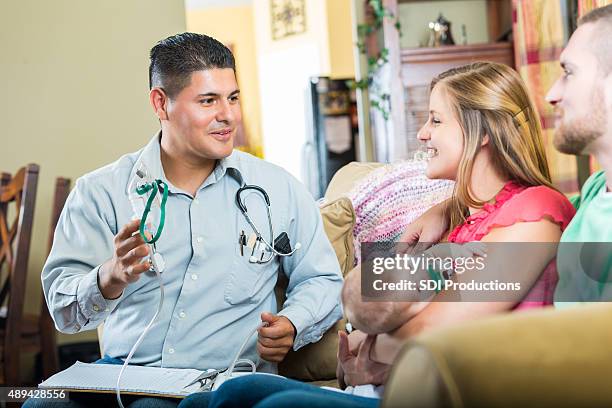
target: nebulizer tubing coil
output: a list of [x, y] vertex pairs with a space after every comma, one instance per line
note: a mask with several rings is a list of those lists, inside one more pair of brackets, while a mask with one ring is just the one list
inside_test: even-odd
[[[121, 379], [125, 370], [134, 354], [153, 324], [157, 319], [161, 311], [164, 299], [164, 287], [156, 257], [153, 256], [155, 249], [155, 244], [160, 237], [164, 227], [165, 221], [165, 210], [168, 193], [168, 185], [164, 182], [159, 180], [145, 182], [136, 186], [135, 191], [140, 196], [150, 193], [140, 221], [139, 233], [143, 239], [149, 246], [151, 253], [152, 270], [154, 270], [160, 286], [160, 299], [157, 310], [152, 318], [141, 334], [132, 348], [122, 366], [117, 379], [116, 390], [117, 401], [120, 408], [124, 408], [121, 398], [120, 391]], [[147, 237], [146, 230], [146, 222], [152, 206], [160, 187], [163, 188], [162, 198], [160, 203], [160, 217], [158, 227], [156, 233], [151, 238]], [[148, 172], [139, 169], [136, 174], [143, 180], [148, 176]]]

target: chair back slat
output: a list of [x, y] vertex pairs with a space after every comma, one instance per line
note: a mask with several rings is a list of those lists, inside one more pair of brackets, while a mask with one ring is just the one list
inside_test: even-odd
[[[5, 239], [2, 233], [0, 233], [0, 306], [2, 306], [6, 297], [5, 293], [8, 289], [8, 285], [4, 283], [8, 280], [4, 273], [5, 271], [3, 267], [5, 257], [4, 252], [1, 248], [3, 248], [3, 243]], [[7, 185], [11, 179], [11, 173], [2, 172], [0, 175], [0, 193], [3, 191], [2, 187]], [[9, 203], [0, 201], [0, 216], [3, 218], [0, 221], [0, 225], [4, 223], [4, 219], [3, 215], [6, 211]], [[8, 266], [6, 269], [8, 270]]]
[[65, 203], [70, 192], [70, 188], [71, 180], [67, 178], [58, 177], [56, 180], [54, 194], [50, 228], [49, 232], [48, 241], [48, 253], [50, 253], [52, 247], [54, 236], [55, 230]]
[[[4, 370], [5, 380], [19, 381], [20, 355], [19, 350], [27, 276], [28, 262], [39, 172], [39, 166], [35, 164], [30, 164], [18, 171], [14, 177], [0, 188], [0, 234], [2, 241], [0, 245], [0, 268], [3, 264], [8, 267], [8, 271], [2, 292], [7, 305], [6, 323], [4, 329], [3, 350]], [[9, 211], [11, 207], [15, 208], [14, 214], [9, 223]]]

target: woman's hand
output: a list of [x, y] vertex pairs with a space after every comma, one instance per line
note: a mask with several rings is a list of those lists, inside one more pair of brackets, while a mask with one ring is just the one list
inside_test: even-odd
[[399, 242], [405, 242], [410, 244], [425, 243], [433, 244], [441, 241], [445, 234], [449, 228], [449, 220], [446, 212], [447, 200], [432, 207], [411, 223], [408, 226], [400, 238]]

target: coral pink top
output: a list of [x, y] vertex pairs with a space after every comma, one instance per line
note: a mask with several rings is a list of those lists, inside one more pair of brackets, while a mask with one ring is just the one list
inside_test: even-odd
[[[495, 198], [495, 203], [485, 204], [482, 210], [469, 216], [464, 223], [456, 227], [450, 234], [448, 238], [448, 242], [461, 243], [473, 241], [479, 241], [493, 229], [499, 227], [506, 227], [521, 222], [535, 222], [546, 218], [558, 224], [563, 232], [575, 214], [575, 209], [564, 195], [546, 186], [539, 186], [525, 187], [512, 181], [507, 183]], [[554, 291], [558, 279], [555, 258], [547, 266], [526, 296], [514, 309], [529, 309], [552, 304]]]

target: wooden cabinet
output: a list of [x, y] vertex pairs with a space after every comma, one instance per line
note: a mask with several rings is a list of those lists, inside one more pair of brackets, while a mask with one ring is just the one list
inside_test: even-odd
[[401, 77], [404, 103], [405, 135], [411, 142], [408, 149], [412, 150], [418, 146], [416, 139], [417, 132], [427, 120], [428, 112], [429, 87], [432, 79], [439, 74], [451, 68], [477, 61], [492, 61], [514, 66], [513, 48], [510, 42], [501, 43], [470, 45], [448, 46], [433, 48], [402, 49], [400, 53], [401, 69]]
[[[369, 139], [374, 147], [374, 161], [391, 161], [408, 158], [421, 146], [416, 137], [417, 132], [427, 120], [430, 81], [438, 74], [448, 69], [477, 61], [493, 61], [503, 63], [514, 67], [514, 55], [512, 42], [495, 42], [501, 38], [511, 38], [512, 8], [510, 0], [486, 0], [486, 21], [482, 21], [488, 33], [489, 43], [478, 44], [445, 46], [433, 48], [401, 48], [399, 36], [394, 19], [383, 19], [382, 35], [367, 45], [377, 48], [385, 47], [388, 52], [389, 67], [383, 79], [390, 94], [391, 116], [383, 126], [372, 126], [372, 134]], [[425, 0], [382, 0], [382, 5], [394, 15], [399, 15], [399, 3], [419, 2], [425, 4]], [[372, 108], [369, 113], [373, 123], [381, 123], [380, 114]], [[356, 0], [367, 4], [367, 0]]]

